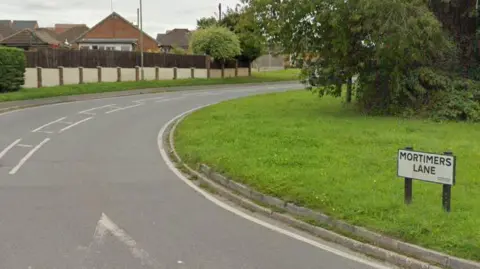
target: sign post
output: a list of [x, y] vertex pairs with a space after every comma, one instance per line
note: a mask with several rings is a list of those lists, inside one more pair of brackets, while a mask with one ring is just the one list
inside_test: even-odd
[[413, 147], [408, 147], [403, 150], [398, 150], [397, 163], [397, 176], [405, 178], [405, 197], [404, 195], [405, 204], [411, 204], [412, 200], [413, 184], [413, 179], [434, 183], [443, 184], [442, 201], [443, 208], [446, 212], [450, 212], [451, 208], [451, 187], [455, 185], [456, 159], [452, 152], [445, 152], [444, 155], [413, 151]]

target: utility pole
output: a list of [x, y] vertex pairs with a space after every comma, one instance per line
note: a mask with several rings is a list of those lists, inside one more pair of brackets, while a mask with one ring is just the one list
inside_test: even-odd
[[113, 14], [113, 0], [109, 1], [111, 2], [111, 11]]
[[140, 21], [140, 32], [141, 56], [141, 79], [144, 80], [144, 53], [143, 34], [143, 13], [142, 4], [142, 0], [140, 0]]
[[219, 14], [219, 23], [222, 19], [222, 5], [220, 2], [218, 6]]
[[140, 10], [141, 9], [137, 8], [137, 26], [139, 29], [140, 25]]

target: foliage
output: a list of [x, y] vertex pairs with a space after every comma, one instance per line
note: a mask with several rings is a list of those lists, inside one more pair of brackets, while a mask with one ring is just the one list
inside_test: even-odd
[[[347, 102], [354, 93], [361, 109], [372, 114], [402, 114], [405, 110], [422, 111], [439, 107], [432, 104], [432, 100], [445, 100], [445, 98], [423, 99], [441, 95], [435, 94], [438, 89], [432, 86], [418, 87], [421, 79], [421, 74], [425, 68], [438, 75], [448, 70], [453, 70], [457, 63], [455, 59], [458, 51], [425, 0], [397, 0], [393, 1], [373, 0], [286, 0], [282, 1], [268, 0], [250, 0], [249, 4], [256, 16], [269, 42], [281, 45], [285, 52], [293, 54], [293, 59], [301, 59], [303, 81], [315, 92], [321, 96], [325, 95], [342, 96], [342, 85], [358, 75], [355, 88], [350, 83], [347, 92]], [[474, 83], [457, 79], [450, 81], [454, 86], [444, 87], [439, 91], [451, 92], [462, 92], [455, 97], [463, 96], [464, 102], [479, 102], [460, 89], [470, 93], [471, 87], [463, 87]], [[457, 119], [456, 112], [442, 114], [444, 118]], [[469, 112], [464, 118], [475, 119], [474, 112]], [[473, 104], [468, 109], [473, 110], [479, 106]]]
[[24, 75], [26, 68], [26, 60], [25, 55], [23, 50], [15, 48], [0, 47], [0, 92], [18, 91], [24, 83]]
[[187, 51], [184, 49], [174, 44], [172, 47], [172, 50], [171, 48], [170, 53], [174, 54], [183, 55], [187, 54]]
[[217, 21], [214, 17], [197, 19], [197, 29], [203, 29], [214, 26], [222, 26], [227, 28], [238, 36], [242, 52], [237, 58], [241, 61], [251, 62], [263, 55], [266, 49], [266, 42], [265, 38], [262, 34], [261, 30], [254, 17], [255, 14], [252, 11], [247, 5], [237, 5], [235, 9], [227, 8], [227, 10], [222, 16], [221, 21]]
[[210, 55], [213, 59], [217, 60], [224, 61], [231, 59], [241, 54], [240, 42], [238, 38], [235, 33], [226, 28], [222, 27], [215, 26], [204, 29], [200, 29], [194, 32], [191, 37], [190, 42], [190, 46], [195, 54], [205, 54]]
[[205, 29], [214, 26], [218, 26], [217, 19], [214, 17], [205, 17], [197, 20], [197, 29]]

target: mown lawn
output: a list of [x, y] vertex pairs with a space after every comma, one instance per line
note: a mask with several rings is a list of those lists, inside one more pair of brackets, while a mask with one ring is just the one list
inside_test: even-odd
[[[175, 135], [177, 148], [182, 157], [191, 164], [205, 163], [233, 178], [266, 193], [321, 211], [354, 224], [363, 226], [403, 240], [465, 258], [480, 260], [480, 139], [480, 125], [463, 123], [439, 123], [383, 117], [369, 117], [361, 116], [343, 105], [340, 100], [331, 98], [320, 99], [305, 91], [271, 94], [230, 101], [203, 109], [186, 118], [179, 126]], [[403, 179], [396, 177], [396, 150], [412, 145], [417, 150], [440, 153], [451, 149], [457, 157], [457, 184], [452, 191], [452, 213], [443, 212], [441, 204], [442, 186], [418, 181], [414, 182], [413, 205], [405, 206], [403, 202]]]
[[298, 80], [299, 69], [289, 69], [285, 70], [264, 72], [252, 72], [252, 77], [245, 77], [218, 79], [187, 79], [171, 80], [128, 82], [93, 83], [78, 85], [70, 85], [39, 88], [26, 88], [16, 92], [0, 93], [0, 102], [35, 99], [51, 97], [75, 95], [86, 94], [123, 91], [138, 89], [157, 88], [184, 86], [217, 85], [222, 84], [233, 84], [256, 83]]

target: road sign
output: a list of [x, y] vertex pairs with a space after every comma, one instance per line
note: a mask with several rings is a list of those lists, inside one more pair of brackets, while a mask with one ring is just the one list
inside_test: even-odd
[[455, 185], [455, 162], [456, 160], [454, 156], [434, 154], [407, 150], [398, 150], [398, 157], [397, 175], [400, 177], [409, 178], [447, 185]]

